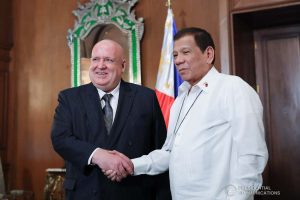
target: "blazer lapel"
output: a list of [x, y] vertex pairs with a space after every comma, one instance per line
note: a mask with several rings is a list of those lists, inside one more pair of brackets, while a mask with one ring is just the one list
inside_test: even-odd
[[128, 118], [133, 103], [135, 92], [133, 88], [127, 83], [123, 81], [121, 81], [120, 87], [118, 104], [116, 114], [111, 131], [110, 136], [109, 143], [111, 148], [115, 147], [117, 142], [124, 127]]
[[[82, 95], [81, 97], [83, 100], [88, 122], [87, 126], [90, 132], [89, 134], [93, 134], [91, 138], [95, 139], [100, 137], [101, 134], [106, 135], [105, 131], [106, 131], [104, 123], [103, 114], [101, 111], [101, 107], [100, 98], [98, 93], [96, 87], [91, 84], [93, 83], [91, 83], [87, 85], [87, 89], [82, 91], [85, 91], [81, 93]], [[101, 142], [102, 146], [106, 144], [102, 141], [97, 140], [99, 141], [96, 142]]]

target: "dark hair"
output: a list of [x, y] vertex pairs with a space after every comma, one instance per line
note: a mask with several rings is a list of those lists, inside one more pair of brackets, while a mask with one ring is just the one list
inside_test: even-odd
[[[176, 33], [174, 37], [174, 41], [178, 40], [183, 37], [189, 35], [193, 36], [195, 41], [197, 45], [203, 53], [210, 45], [215, 51], [215, 45], [213, 40], [210, 34], [206, 30], [199, 28], [193, 27], [189, 27], [191, 28], [186, 28], [182, 29]], [[214, 64], [215, 59], [214, 57], [212, 64]]]

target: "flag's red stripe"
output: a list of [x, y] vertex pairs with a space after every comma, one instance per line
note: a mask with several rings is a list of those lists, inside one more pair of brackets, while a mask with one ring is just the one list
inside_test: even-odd
[[155, 91], [161, 108], [164, 118], [166, 125], [167, 126], [168, 126], [170, 111], [170, 109], [174, 101], [174, 97], [169, 96], [161, 92], [156, 89]]

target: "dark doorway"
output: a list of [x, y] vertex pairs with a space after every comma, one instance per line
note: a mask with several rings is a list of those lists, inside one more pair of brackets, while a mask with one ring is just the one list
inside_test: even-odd
[[264, 106], [264, 115], [266, 134], [266, 138], [270, 157], [269, 158], [268, 165], [264, 173], [264, 187], [262, 191], [266, 195], [257, 195], [255, 199], [300, 199], [300, 190], [298, 189], [300, 181], [300, 74], [300, 5], [255, 11], [254, 12], [238, 13], [232, 15], [234, 66], [233, 70], [236, 75], [240, 76], [257, 90]]
[[300, 91], [300, 25], [298, 26], [279, 28], [272, 28], [264, 30], [255, 31], [254, 37], [256, 45], [255, 57], [256, 59], [256, 75], [257, 83], [260, 87], [260, 96], [263, 102], [265, 114], [265, 127], [267, 136], [269, 155], [268, 176], [267, 183], [273, 190], [280, 191], [280, 199], [300, 199], [299, 182], [300, 184]]

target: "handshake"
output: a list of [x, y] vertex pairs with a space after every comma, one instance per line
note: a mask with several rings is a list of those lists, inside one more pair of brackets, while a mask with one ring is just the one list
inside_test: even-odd
[[103, 173], [111, 180], [120, 182], [124, 177], [125, 179], [128, 175], [132, 175], [134, 171], [134, 167], [132, 162], [128, 157], [121, 153], [115, 150], [111, 151], [103, 149], [97, 149], [93, 155], [91, 163], [97, 165], [101, 168]]

